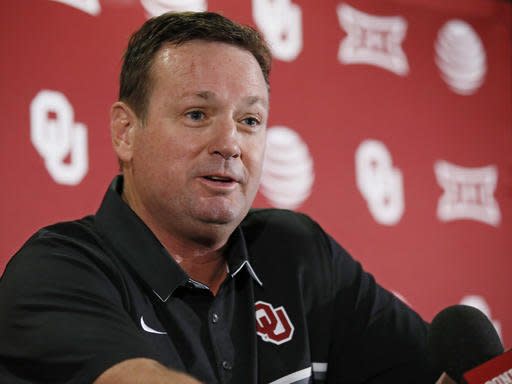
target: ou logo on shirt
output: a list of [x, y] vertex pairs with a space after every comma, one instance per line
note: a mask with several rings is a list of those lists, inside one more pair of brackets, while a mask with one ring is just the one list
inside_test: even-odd
[[292, 339], [294, 331], [294, 327], [289, 318], [283, 306], [275, 308], [270, 304], [262, 301], [255, 302], [256, 326], [257, 334], [266, 342], [270, 342], [278, 345], [282, 344]]

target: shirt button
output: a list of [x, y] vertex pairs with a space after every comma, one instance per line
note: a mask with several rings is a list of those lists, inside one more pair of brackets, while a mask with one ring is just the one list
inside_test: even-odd
[[227, 361], [223, 361], [222, 363], [222, 367], [226, 370], [230, 370], [232, 369], [232, 365]]
[[213, 313], [212, 316], [212, 321], [213, 323], [217, 323], [219, 321], [219, 317], [217, 313]]

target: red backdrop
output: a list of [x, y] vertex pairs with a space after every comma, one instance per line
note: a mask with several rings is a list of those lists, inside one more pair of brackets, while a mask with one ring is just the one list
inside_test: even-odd
[[271, 43], [275, 58], [271, 82], [271, 107], [267, 155], [262, 183], [255, 205], [285, 207], [309, 213], [388, 288], [397, 293], [427, 319], [447, 305], [463, 302], [482, 308], [494, 322], [508, 348], [512, 346], [511, 268], [512, 232], [512, 3], [496, 0], [472, 0], [452, 2], [441, 0], [325, 0], [321, 2], [310, 0], [60, 0], [2, 1], [1, 6], [0, 104], [4, 127], [1, 131], [0, 171], [2, 176], [0, 270], [29, 235], [44, 225], [94, 212], [118, 166], [110, 146], [108, 110], [116, 99], [121, 56], [129, 36], [150, 15], [166, 9], [190, 8], [216, 11], [259, 29]]

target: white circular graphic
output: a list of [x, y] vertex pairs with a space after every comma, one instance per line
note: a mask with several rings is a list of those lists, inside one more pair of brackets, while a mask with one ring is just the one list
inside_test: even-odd
[[268, 129], [267, 136], [267, 146], [261, 181], [260, 191], [269, 201], [274, 207], [289, 209], [294, 209], [301, 205], [310, 195], [314, 179], [313, 160], [305, 143], [295, 131], [286, 127], [279, 126]]
[[141, 0], [142, 5], [146, 11], [148, 17], [154, 17], [170, 11], [178, 12], [187, 11], [199, 12], [207, 10], [207, 0]]
[[449, 21], [440, 29], [435, 46], [436, 54], [436, 63], [441, 72], [443, 79], [454, 92], [461, 95], [472, 95], [482, 84], [487, 70], [485, 49], [478, 35], [472, 27], [467, 23], [461, 20], [454, 19]]

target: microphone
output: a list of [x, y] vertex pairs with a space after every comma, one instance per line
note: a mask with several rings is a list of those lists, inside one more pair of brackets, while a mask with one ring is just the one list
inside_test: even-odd
[[[454, 305], [443, 310], [435, 316], [431, 323], [427, 340], [427, 352], [432, 364], [437, 370], [446, 372], [449, 377], [458, 383], [469, 384], [491, 384], [512, 383], [512, 350], [505, 353], [499, 337], [494, 327], [485, 314], [473, 307], [464, 305]], [[510, 381], [507, 379], [510, 374]]]

